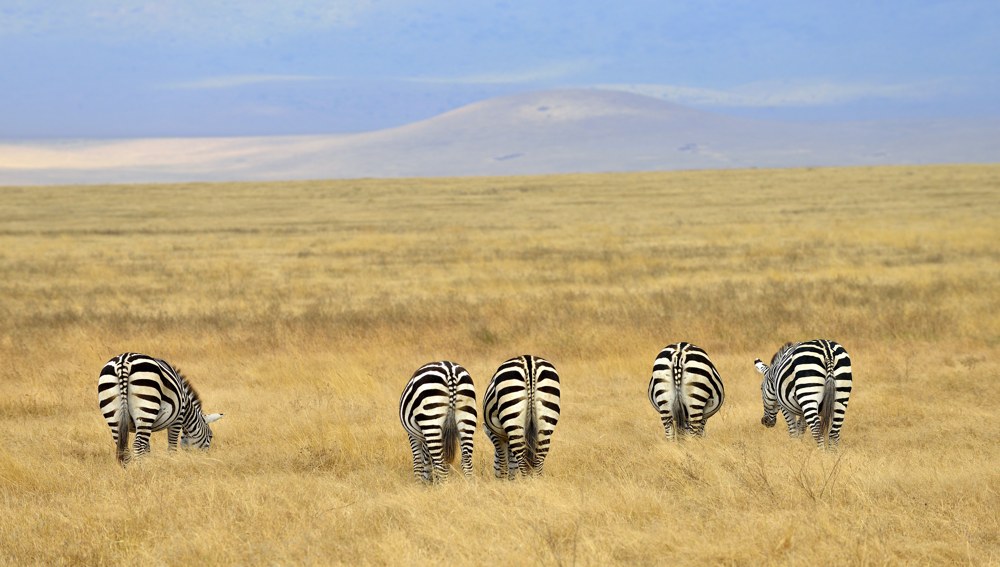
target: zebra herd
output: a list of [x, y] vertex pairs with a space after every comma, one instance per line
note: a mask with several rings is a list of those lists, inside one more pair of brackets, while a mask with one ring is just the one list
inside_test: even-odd
[[[209, 425], [223, 414], [203, 414], [199, 396], [184, 376], [167, 362], [141, 354], [124, 353], [109, 360], [103, 368], [98, 381], [99, 406], [115, 440], [118, 462], [124, 466], [133, 456], [128, 446], [129, 431], [135, 431], [133, 451], [137, 454], [148, 453], [150, 433], [168, 429], [168, 449], [181, 445], [208, 448], [213, 437]], [[820, 339], [783, 345], [766, 365], [758, 358], [754, 364], [763, 377], [761, 388], [764, 413], [760, 423], [773, 428], [779, 409], [785, 418], [791, 437], [803, 436], [807, 425], [818, 447], [836, 448], [852, 387], [851, 359], [844, 347], [835, 341]], [[484, 431], [494, 446], [494, 475], [506, 479], [541, 474], [560, 415], [560, 380], [554, 365], [541, 357], [525, 355], [502, 362], [486, 389], [482, 407]], [[439, 361], [422, 365], [407, 382], [400, 399], [399, 418], [409, 438], [415, 479], [431, 483], [447, 478], [450, 466], [459, 451], [462, 473], [471, 477], [474, 437], [479, 421], [473, 380], [466, 369], [452, 361]], [[663, 348], [655, 359], [647, 398], [659, 415], [667, 438], [673, 440], [686, 435], [704, 436], [707, 419], [719, 411], [725, 398], [722, 379], [705, 350], [681, 341]]]

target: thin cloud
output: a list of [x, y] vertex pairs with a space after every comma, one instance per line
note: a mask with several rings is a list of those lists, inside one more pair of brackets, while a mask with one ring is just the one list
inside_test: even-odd
[[169, 90], [211, 90], [228, 89], [267, 84], [309, 82], [316, 81], [332, 80], [336, 77], [323, 76], [301, 75], [259, 74], [249, 74], [247, 75], [233, 75], [210, 77], [188, 81], [165, 84], [163, 88]]
[[603, 84], [596, 87], [637, 93], [673, 102], [698, 106], [741, 107], [796, 107], [829, 106], [876, 99], [901, 101], [910, 100], [924, 100], [947, 94], [953, 94], [961, 90], [957, 85], [940, 81], [919, 83], [887, 84], [843, 83], [828, 81], [809, 82], [768, 82], [752, 83], [727, 90], [660, 84]]
[[[562, 79], [590, 70], [596, 62], [571, 61], [550, 64], [528, 69], [456, 76], [371, 77], [354, 79], [359, 81], [419, 83], [449, 85], [494, 85], [541, 84]], [[170, 90], [200, 90], [229, 89], [268, 84], [346, 80], [348, 78], [328, 75], [264, 74], [240, 74], [209, 77], [165, 84], [161, 87]]]

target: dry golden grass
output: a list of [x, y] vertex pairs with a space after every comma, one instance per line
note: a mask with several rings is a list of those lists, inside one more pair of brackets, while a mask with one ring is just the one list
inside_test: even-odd
[[[1000, 365], [1000, 166], [700, 172], [505, 178], [160, 186], [0, 188], [0, 563], [15, 564], [493, 564], [995, 564], [1000, 561], [998, 372]], [[543, 478], [510, 483], [493, 480], [488, 439], [476, 435], [476, 477], [427, 488], [412, 481], [406, 436], [396, 416], [399, 393], [414, 368], [445, 357], [468, 367], [481, 394], [498, 362], [525, 352], [554, 361], [563, 380], [563, 414]], [[125, 471], [116, 465], [111, 436], [96, 407], [96, 378], [105, 360], [127, 349], [160, 356], [179, 366], [202, 393], [208, 411], [224, 411], [211, 451], [166, 453], [164, 434], [154, 436], [152, 454]], [[782, 342], [821, 337], [840, 340], [853, 356], [856, 382], [839, 452], [828, 454], [760, 425], [761, 405], [753, 358], [770, 356]], [[727, 401], [701, 441], [669, 445], [645, 396], [653, 359], [663, 345], [684, 338], [710, 352], [726, 382]]]

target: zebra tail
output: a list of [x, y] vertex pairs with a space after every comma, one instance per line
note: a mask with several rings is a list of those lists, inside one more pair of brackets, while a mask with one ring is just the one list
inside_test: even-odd
[[445, 463], [453, 463], [457, 452], [458, 440], [458, 431], [455, 413], [454, 404], [449, 406], [443, 428], [442, 434], [443, 440], [443, 459]]
[[828, 374], [826, 380], [820, 410], [820, 425], [823, 439], [825, 443], [829, 443], [829, 436], [832, 425], [832, 419], [835, 405], [836, 389], [836, 383], [832, 374]]
[[117, 434], [117, 441], [116, 454], [119, 464], [124, 467], [128, 459], [129, 431], [130, 416], [128, 402], [128, 377], [124, 375], [123, 369], [120, 366], [117, 370], [118, 375], [120, 404]]
[[675, 428], [675, 435], [681, 435], [681, 428], [686, 426], [687, 421], [686, 416], [684, 413], [685, 410], [681, 400], [681, 388], [675, 388], [674, 397], [671, 410], [673, 423]]
[[675, 430], [675, 435], [679, 437], [682, 433], [682, 429], [687, 427], [688, 421], [686, 413], [686, 409], [682, 402], [683, 394], [683, 366], [684, 362], [679, 351], [677, 358], [673, 363], [672, 368], [672, 376], [674, 383], [674, 396], [671, 408]]
[[525, 452], [528, 463], [533, 467], [537, 464], [537, 444], [538, 430], [536, 413], [532, 406], [529, 410], [525, 431]]

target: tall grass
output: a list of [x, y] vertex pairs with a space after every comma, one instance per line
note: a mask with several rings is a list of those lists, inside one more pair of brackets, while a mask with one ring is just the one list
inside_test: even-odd
[[[0, 563], [88, 564], [491, 563], [535, 564], [768, 563], [990, 564], [1000, 561], [997, 388], [1000, 329], [999, 166], [660, 173], [503, 178], [328, 181], [258, 184], [0, 188]], [[563, 412], [543, 478], [507, 484], [492, 480], [491, 445], [477, 434], [474, 478], [426, 488], [412, 481], [406, 436], [396, 417], [399, 393], [412, 371], [429, 360], [449, 358], [469, 368], [480, 394], [499, 361], [527, 352], [553, 360], [563, 379]], [[165, 452], [166, 440], [154, 435], [152, 454], [125, 471], [116, 466], [110, 434], [96, 407], [96, 377], [105, 360], [126, 349], [160, 356], [178, 365], [201, 392], [207, 411], [223, 411], [210, 452]], [[786, 340], [837, 339], [853, 354], [856, 384], [838, 453], [826, 454], [760, 425], [759, 376], [751, 366]], [[725, 381], [728, 399], [701, 441], [669, 445], [644, 394], [655, 355], [664, 344], [684, 339], [708, 349]]]

